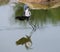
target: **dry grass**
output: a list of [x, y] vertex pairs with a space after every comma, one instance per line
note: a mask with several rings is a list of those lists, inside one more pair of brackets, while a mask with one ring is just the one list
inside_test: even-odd
[[25, 4], [26, 4], [32, 9], [46, 9], [51, 8], [55, 8], [59, 5], [60, 7], [60, 4], [56, 5], [58, 4], [55, 2], [51, 2], [46, 5], [47, 4], [43, 4], [33, 3], [29, 3], [31, 2], [27, 3], [26, 1], [17, 1]]
[[10, 0], [0, 0], [0, 5], [4, 5], [8, 3]]

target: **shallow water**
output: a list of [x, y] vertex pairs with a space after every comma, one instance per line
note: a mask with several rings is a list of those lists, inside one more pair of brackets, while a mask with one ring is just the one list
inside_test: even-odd
[[[14, 18], [15, 14], [14, 12], [15, 12], [13, 8], [13, 7], [10, 6], [12, 5], [3, 5], [5, 6], [1, 6], [0, 9], [0, 52], [60, 52], [60, 23], [59, 25], [60, 21], [60, 20], [57, 20], [56, 16], [55, 18], [52, 16], [54, 18], [50, 18], [50, 20], [48, 23], [48, 19], [46, 23], [43, 23], [46, 21], [44, 19], [46, 18], [38, 18], [41, 20], [37, 22], [39, 22], [44, 25], [41, 25], [39, 29], [38, 29], [33, 33], [31, 38], [33, 43], [32, 45], [32, 49], [28, 50], [26, 49], [24, 45], [23, 46], [21, 45], [17, 46], [16, 44], [16, 40], [20, 39], [20, 38], [25, 36], [26, 34], [29, 35], [32, 29], [30, 25], [27, 25], [27, 28], [25, 24], [25, 27], [23, 24], [25, 23], [20, 23], [20, 25], [18, 21], [17, 23]], [[44, 16], [47, 17], [44, 15], [45, 16], [41, 15], [46, 13], [41, 11], [42, 13], [43, 14], [39, 14], [44, 17]], [[50, 15], [53, 15], [53, 14], [50, 13]], [[57, 11], [53, 11], [53, 13], [55, 12]], [[34, 20], [35, 20], [36, 23], [36, 20], [32, 18]], [[54, 21], [52, 20], [54, 19]], [[33, 20], [32, 22], [34, 22]], [[53, 24], [52, 22], [53, 21]], [[54, 23], [55, 22], [57, 23]]]

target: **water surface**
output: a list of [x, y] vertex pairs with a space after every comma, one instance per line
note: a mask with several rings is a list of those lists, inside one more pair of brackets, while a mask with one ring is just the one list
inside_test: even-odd
[[[30, 20], [32, 25], [35, 25], [40, 27], [33, 33], [31, 38], [33, 43], [32, 45], [32, 49], [28, 50], [24, 47], [26, 46], [19, 45], [18, 47], [16, 44], [16, 40], [21, 39], [19, 38], [26, 36], [24, 35], [29, 35], [32, 29], [30, 25], [25, 23], [28, 23], [26, 21], [24, 22], [19, 21], [15, 21], [15, 19], [14, 19], [16, 14], [14, 10], [14, 8], [9, 5], [3, 5], [5, 6], [1, 6], [0, 9], [0, 52], [60, 52], [60, 7], [55, 9], [43, 10], [31, 10], [32, 14], [31, 19]], [[23, 12], [19, 12], [21, 13]], [[19, 14], [21, 15], [23, 14]]]

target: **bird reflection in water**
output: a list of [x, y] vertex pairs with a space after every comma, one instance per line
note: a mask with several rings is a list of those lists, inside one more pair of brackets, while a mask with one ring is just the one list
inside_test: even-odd
[[26, 45], [24, 46], [28, 49], [31, 49], [32, 43], [31, 36], [26, 35], [26, 37], [22, 37], [22, 38], [16, 41], [16, 45]]

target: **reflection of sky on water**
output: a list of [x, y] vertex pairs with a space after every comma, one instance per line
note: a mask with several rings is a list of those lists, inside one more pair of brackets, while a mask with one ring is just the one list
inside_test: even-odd
[[[16, 42], [17, 39], [26, 35], [26, 34], [30, 34], [28, 33], [32, 30], [30, 29], [22, 29], [18, 30], [20, 29], [14, 30], [8, 30], [10, 31], [6, 30], [0, 31], [0, 52], [29, 52], [27, 51], [32, 52], [60, 52], [60, 26], [52, 26], [51, 24], [47, 24], [45, 28], [39, 30], [39, 28], [32, 36], [32, 40], [33, 44], [32, 48], [34, 48], [30, 50], [26, 50], [24, 46], [16, 46], [15, 42]], [[13, 14], [12, 10], [13, 11], [12, 7], [11, 9], [8, 5], [3, 7], [1, 5], [0, 10], [0, 26], [10, 27], [12, 27], [10, 23], [8, 22], [10, 22], [9, 19], [12, 15]], [[8, 19], [8, 17], [9, 17], [9, 18]], [[0, 28], [1, 28], [2, 27], [0, 27]]]
[[[52, 26], [48, 26], [50, 27], [46, 27], [45, 29], [38, 30], [34, 33], [32, 37], [33, 44], [32, 48], [34, 49], [29, 50], [29, 52], [36, 52], [38, 49], [38, 52], [60, 52], [60, 27], [58, 26], [54, 27]], [[19, 30], [15, 30], [7, 31], [9, 30], [4, 31], [0, 31], [0, 51], [3, 52], [21, 52], [19, 51], [23, 52], [27, 52], [28, 50], [26, 50], [24, 46], [16, 46], [15, 42], [17, 39], [22, 37], [26, 35], [24, 34], [28, 34], [30, 31], [30, 29], [26, 30], [28, 29], [23, 30], [21, 29]], [[27, 32], [26, 33], [26, 31], [27, 31]]]
[[5, 7], [1, 6], [0, 9], [0, 26], [8, 26], [9, 24], [9, 18], [7, 17], [11, 17], [12, 13], [12, 12], [11, 8], [7, 5], [8, 6], [3, 6]]

